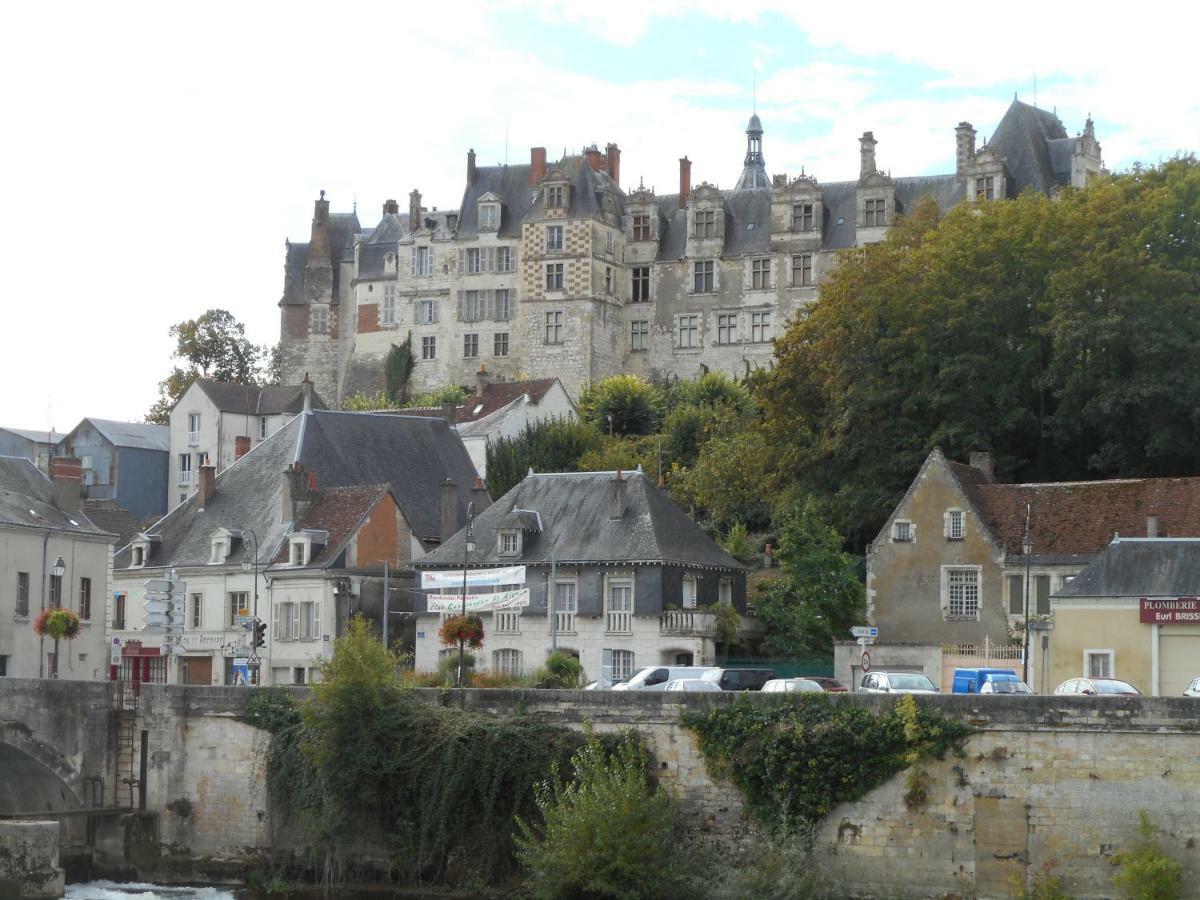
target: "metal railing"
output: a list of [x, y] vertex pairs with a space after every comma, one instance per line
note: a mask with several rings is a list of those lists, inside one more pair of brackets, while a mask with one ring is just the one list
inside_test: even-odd
[[194, 472], [190, 470], [178, 472], [177, 484], [180, 486], [190, 486], [193, 484]]
[[198, 446], [200, 442], [200, 431], [188, 431], [188, 446]]

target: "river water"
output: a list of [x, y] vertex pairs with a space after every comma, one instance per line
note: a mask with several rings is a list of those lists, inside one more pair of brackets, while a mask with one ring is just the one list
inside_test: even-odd
[[86, 883], [67, 884], [65, 895], [66, 900], [234, 900], [239, 896], [232, 891], [224, 888], [209, 887], [163, 886], [140, 883], [118, 883], [106, 881], [95, 881]]

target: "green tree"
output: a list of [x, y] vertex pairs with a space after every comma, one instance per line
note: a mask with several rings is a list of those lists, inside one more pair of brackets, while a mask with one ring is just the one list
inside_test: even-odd
[[410, 331], [401, 344], [391, 346], [385, 360], [385, 393], [389, 401], [398, 405], [407, 401], [409, 380], [415, 365], [415, 359], [412, 348], [412, 335]]
[[433, 407], [441, 407], [448, 403], [457, 406], [462, 405], [469, 395], [468, 391], [463, 386], [451, 385], [414, 397], [403, 405], [408, 408]]
[[511, 438], [501, 438], [488, 444], [486, 455], [486, 465], [488, 489], [492, 497], [499, 498], [524, 478], [531, 468], [536, 472], [566, 472], [579, 471], [580, 460], [587, 452], [600, 449], [602, 437], [596, 429], [585, 423], [559, 419], [554, 419], [531, 424]]
[[629, 436], [653, 434], [657, 429], [663, 413], [664, 397], [661, 390], [639, 375], [612, 375], [587, 386], [580, 393], [578, 405], [582, 419], [606, 434]]
[[713, 526], [725, 528], [739, 522], [755, 527], [767, 524], [770, 520], [771, 506], [770, 484], [774, 454], [763, 432], [756, 428], [732, 432], [710, 439], [705, 443], [694, 466], [690, 469], [679, 467], [673, 469], [669, 482], [672, 492], [681, 503], [694, 506], [705, 512]]
[[832, 653], [832, 641], [847, 638], [850, 628], [863, 622], [866, 614], [865, 591], [853, 559], [842, 550], [843, 538], [821, 517], [816, 500], [808, 498], [790, 506], [778, 519], [779, 544], [777, 553], [782, 577], [761, 585], [756, 602], [757, 616], [766, 628], [766, 641], [773, 652], [788, 656], [801, 656]]

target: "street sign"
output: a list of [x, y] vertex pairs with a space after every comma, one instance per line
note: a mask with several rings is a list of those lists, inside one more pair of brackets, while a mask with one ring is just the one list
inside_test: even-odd
[[252, 652], [250, 647], [235, 646], [231, 648], [230, 656], [235, 659], [248, 659]]
[[176, 643], [170, 645], [170, 654], [176, 656], [182, 656], [186, 654], [186, 651], [182, 644]]
[[861, 666], [863, 673], [870, 673], [871, 659], [869, 652], [864, 650], [861, 657]]
[[110, 664], [115, 666], [120, 665], [122, 658], [122, 650], [121, 639], [117, 637], [111, 638], [110, 655]]
[[878, 638], [878, 628], [874, 626], [855, 626], [850, 629], [851, 635], [856, 638]]
[[160, 578], [153, 578], [145, 581], [144, 586], [148, 597], [153, 594], [159, 593], [166, 594], [173, 592], [177, 594], [183, 594], [186, 590], [186, 582]]
[[164, 627], [170, 624], [170, 617], [164, 612], [147, 612], [144, 618], [146, 627]]
[[171, 604], [167, 600], [159, 599], [145, 601], [143, 605], [144, 610], [149, 614], [165, 614], [169, 612]]
[[168, 633], [161, 636], [161, 642], [164, 646], [182, 643], [182, 634], [174, 634]]
[[238, 614], [234, 618], [234, 625], [249, 630], [251, 624], [254, 620], [254, 616]]

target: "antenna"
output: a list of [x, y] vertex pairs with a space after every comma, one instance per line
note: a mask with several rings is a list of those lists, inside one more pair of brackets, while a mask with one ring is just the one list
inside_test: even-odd
[[756, 105], [756, 95], [757, 73], [756, 68], [752, 73], [753, 77], [752, 98], [752, 112], [756, 113], [757, 110]]
[[510, 115], [506, 112], [505, 143], [505, 149], [504, 164], [507, 168], [509, 160], [509, 137]]

